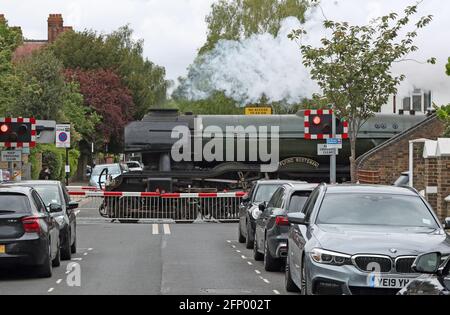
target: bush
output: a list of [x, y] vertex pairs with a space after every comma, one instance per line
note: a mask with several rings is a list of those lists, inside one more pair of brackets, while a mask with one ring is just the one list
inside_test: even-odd
[[[60, 149], [51, 144], [46, 144], [42, 145], [39, 145], [31, 151], [30, 160], [32, 167], [32, 179], [38, 179], [39, 175], [42, 170], [37, 156], [42, 153], [42, 165], [46, 165], [49, 167], [51, 174], [50, 178], [53, 180], [57, 180], [62, 181], [65, 179], [65, 149]], [[75, 149], [69, 150], [69, 164], [71, 167], [70, 177], [75, 176], [78, 166], [78, 159], [80, 155], [79, 151]]]

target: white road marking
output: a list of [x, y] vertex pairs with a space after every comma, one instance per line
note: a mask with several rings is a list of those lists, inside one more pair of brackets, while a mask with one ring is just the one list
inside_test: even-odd
[[262, 273], [258, 270], [255, 270], [256, 275], [257, 274], [261, 274]]
[[248, 261], [248, 263], [247, 261], [248, 265], [252, 266], [254, 264], [252, 262]]
[[164, 230], [164, 234], [169, 235], [171, 234], [170, 227], [168, 224], [164, 224], [163, 227]]
[[227, 240], [227, 243], [231, 243], [231, 241], [229, 240]]
[[50, 293], [54, 291], [54, 288], [50, 288], [48, 291], [48, 293]]
[[70, 271], [66, 271], [66, 275], [70, 274]]
[[89, 248], [88, 251], [92, 251], [93, 249], [94, 248]]
[[237, 247], [234, 245], [232, 245], [232, 248], [235, 249]]
[[273, 291], [276, 295], [280, 295], [280, 292], [276, 290], [273, 290]]
[[84, 256], [87, 256], [88, 254], [88, 252], [86, 252], [85, 251]]
[[57, 285], [58, 283], [58, 285], [62, 283], [60, 282], [64, 281], [62, 279], [58, 279], [56, 282]]
[[247, 257], [243, 255], [240, 257], [245, 260], [247, 259]]
[[265, 282], [265, 283], [270, 284], [270, 281], [264, 278], [261, 279]]
[[241, 251], [240, 250], [236, 250], [237, 253], [241, 253]]
[[159, 234], [159, 228], [158, 224], [153, 224], [152, 228], [152, 232], [154, 236], [155, 235]]
[[70, 260], [75, 261], [81, 261], [84, 259], [82, 258], [73, 258]]

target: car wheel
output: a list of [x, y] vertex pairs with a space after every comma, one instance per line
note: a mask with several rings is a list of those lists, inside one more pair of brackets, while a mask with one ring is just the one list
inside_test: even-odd
[[280, 260], [272, 256], [269, 250], [267, 239], [264, 244], [264, 266], [265, 270], [270, 272], [279, 271], [281, 266]]
[[64, 245], [61, 249], [61, 259], [66, 261], [67, 260], [71, 260], [72, 256], [71, 248], [70, 244], [71, 238], [70, 232], [68, 232], [68, 234], [66, 237], [66, 241]]
[[246, 226], [247, 230], [247, 236], [245, 244], [247, 249], [253, 249], [254, 243], [252, 240], [252, 238], [250, 237], [252, 233], [251, 232], [251, 227], [249, 222], [248, 221]]
[[253, 249], [254, 255], [254, 260], [257, 261], [263, 261], [264, 259], [264, 255], [260, 253], [259, 253], [257, 244], [256, 235], [255, 237]]
[[46, 258], [43, 265], [37, 267], [37, 275], [42, 278], [48, 278], [52, 277], [52, 270], [51, 251], [51, 247], [50, 242], [47, 249], [47, 253]]
[[290, 270], [290, 266], [289, 257], [288, 257], [286, 262], [285, 273], [285, 287], [287, 291], [287, 292], [291, 292], [296, 293], [300, 292], [300, 290], [297, 285], [296, 285], [292, 279], [291, 273]]
[[303, 295], [308, 295], [307, 289], [307, 285], [306, 268], [304, 258], [302, 262], [301, 273], [301, 288], [300, 288], [302, 296]]
[[61, 264], [61, 253], [60, 244], [58, 244], [57, 248], [57, 252], [56, 256], [52, 262], [52, 266], [55, 267], [59, 267]]
[[239, 243], [244, 243], [246, 242], [246, 238], [242, 235], [241, 226], [240, 222], [239, 221], [238, 234], [238, 239]]
[[72, 245], [71, 246], [71, 254], [76, 254], [77, 252], [77, 235], [75, 230], [75, 232], [74, 241]]

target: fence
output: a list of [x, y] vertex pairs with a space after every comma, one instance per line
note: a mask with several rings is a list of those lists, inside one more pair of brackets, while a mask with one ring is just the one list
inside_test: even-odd
[[127, 221], [154, 220], [160, 220], [158, 219], [192, 222], [197, 220], [212, 221], [235, 221], [239, 219], [239, 209], [244, 192], [223, 193], [165, 194], [146, 192], [109, 192], [99, 191], [81, 190], [79, 191], [69, 191], [71, 196], [81, 199], [81, 210], [98, 211], [101, 216], [105, 218]]

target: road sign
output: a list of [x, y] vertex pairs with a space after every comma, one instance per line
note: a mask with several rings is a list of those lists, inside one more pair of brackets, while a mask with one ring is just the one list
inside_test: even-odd
[[306, 110], [304, 114], [304, 129], [305, 139], [310, 140], [317, 140], [335, 138], [348, 139], [348, 135], [349, 127], [348, 122], [344, 121], [335, 121], [336, 133], [333, 137], [333, 120], [334, 112], [331, 110], [322, 109], [324, 110]]
[[245, 115], [272, 115], [272, 108], [270, 107], [246, 107], [245, 110]]
[[2, 151], [1, 154], [1, 158], [2, 162], [21, 162], [22, 160], [22, 151], [15, 150], [13, 151]]
[[337, 155], [338, 153], [338, 149], [336, 148], [329, 148], [327, 144], [318, 144], [318, 155], [321, 156], [328, 156]]
[[56, 147], [59, 148], [70, 148], [71, 146], [70, 125], [68, 124], [59, 124], [61, 125], [56, 125]]
[[327, 139], [327, 147], [331, 149], [331, 148], [342, 149], [343, 145], [342, 139], [334, 138], [330, 138], [332, 139]]
[[36, 145], [36, 120], [33, 118], [20, 118], [0, 118], [0, 147], [14, 148], [35, 147]]

